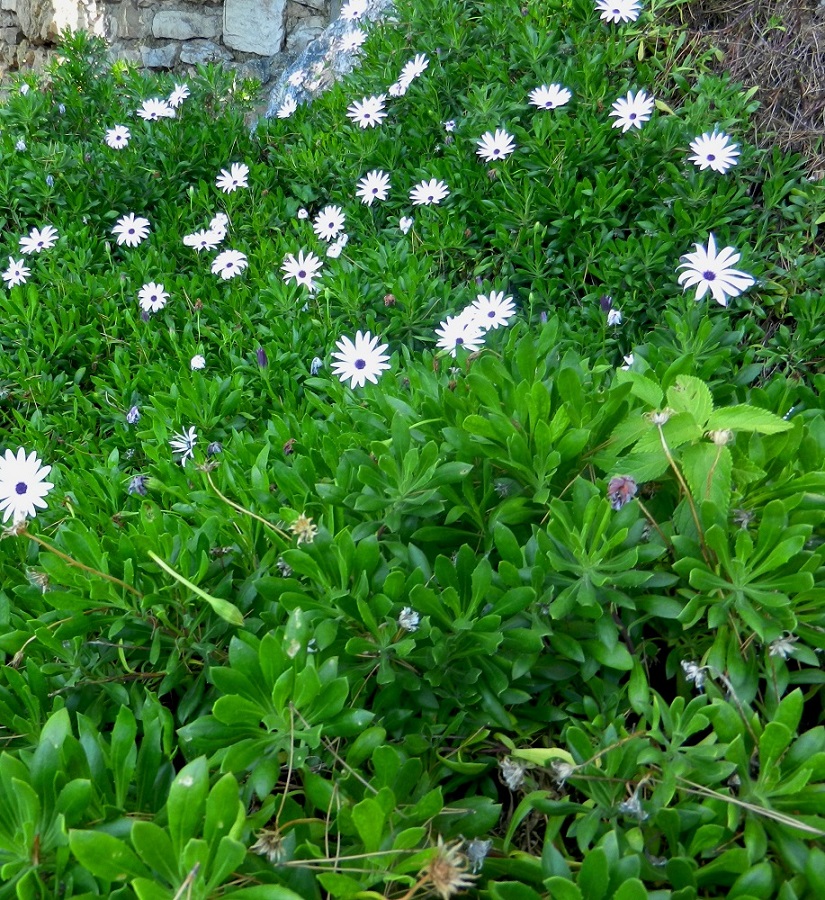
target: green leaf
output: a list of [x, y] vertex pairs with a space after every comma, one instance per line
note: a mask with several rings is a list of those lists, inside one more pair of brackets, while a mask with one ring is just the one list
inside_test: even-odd
[[583, 896], [590, 900], [599, 900], [606, 895], [609, 881], [609, 866], [607, 856], [603, 848], [598, 847], [585, 854], [576, 882]]
[[82, 866], [97, 877], [110, 881], [123, 881], [130, 878], [151, 875], [123, 840], [106, 833], [87, 830], [69, 830], [69, 844], [71, 852]]
[[760, 408], [747, 405], [736, 405], [718, 409], [713, 412], [709, 418], [705, 430], [709, 431], [722, 430], [731, 430], [735, 432], [754, 432], [762, 434], [773, 434], [790, 430], [794, 426], [776, 415]]
[[384, 811], [380, 804], [370, 796], [361, 801], [352, 808], [352, 821], [365, 848], [368, 853], [377, 851], [381, 846], [386, 819]]
[[687, 375], [678, 375], [675, 385], [669, 388], [666, 393], [668, 406], [676, 412], [688, 412], [700, 427], [704, 427], [713, 412], [713, 399], [709, 388], [701, 379]]
[[571, 881], [560, 876], [552, 876], [543, 882], [553, 900], [584, 900], [582, 893], [578, 887]]
[[647, 889], [642, 881], [636, 877], [625, 880], [619, 887], [613, 895], [612, 900], [648, 900], [649, 895]]
[[196, 835], [200, 833], [203, 826], [205, 805], [208, 788], [208, 767], [205, 757], [199, 757], [184, 767], [178, 774], [171, 785], [166, 807], [169, 824], [169, 831], [175, 851], [179, 856], [187, 842]]
[[281, 885], [259, 885], [225, 893], [224, 897], [233, 897], [243, 898], [243, 900], [306, 900], [305, 896], [300, 895], [289, 889]]
[[168, 832], [154, 823], [148, 821], [138, 820], [132, 825], [131, 836], [132, 843], [143, 862], [152, 869], [159, 873], [171, 884], [179, 879], [178, 866], [178, 857], [173, 848]]

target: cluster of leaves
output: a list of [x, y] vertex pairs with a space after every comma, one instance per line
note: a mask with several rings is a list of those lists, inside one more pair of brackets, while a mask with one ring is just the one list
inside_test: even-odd
[[[722, 180], [685, 162], [686, 141], [716, 124], [740, 134], [751, 102], [732, 85], [679, 58], [679, 39], [648, 19], [619, 30], [601, 24], [590, 0], [483, 4], [423, 0], [371, 34], [360, 70], [292, 119], [244, 127], [250, 89], [216, 69], [200, 69], [178, 118], [142, 125], [130, 111], [169, 88], [104, 60], [102, 47], [81, 35], [67, 40], [64, 62], [2, 107], [0, 207], [7, 253], [30, 227], [53, 223], [62, 241], [34, 262], [31, 282], [0, 294], [3, 447], [33, 447], [54, 467], [49, 509], [0, 544], [0, 898], [321, 898], [451, 896], [462, 883], [489, 900], [751, 897], [791, 899], [825, 894], [825, 738], [820, 657], [825, 648], [825, 412], [823, 408], [821, 259], [813, 252], [823, 196], [792, 160], [744, 146], [740, 166]], [[760, 284], [725, 311], [681, 298], [673, 269], [678, 257], [711, 230], [743, 247]], [[491, 332], [481, 353], [452, 358], [432, 353], [432, 327], [485, 286], [511, 291], [521, 310], [513, 327]], [[314, 296], [282, 282], [281, 259], [313, 239], [296, 211], [344, 205], [351, 241]], [[327, 374], [333, 339], [365, 325], [390, 342], [392, 369], [356, 395]], [[379, 131], [344, 125], [346, 104], [391, 82], [405, 52], [427, 52], [432, 72], [416, 81]], [[221, 198], [234, 245], [250, 255], [246, 274], [223, 284], [181, 240], [216, 213]], [[661, 98], [658, 114], [632, 146], [611, 128], [603, 106], [640, 84]], [[397, 230], [410, 185], [427, 176], [450, 183], [451, 203], [421, 211], [409, 236]], [[489, 171], [473, 156], [477, 136], [505, 124], [524, 152]], [[558, 116], [528, 110], [528, 90], [555, 80], [569, 85], [578, 100]], [[353, 201], [356, 179], [374, 167], [390, 171], [395, 189], [386, 204], [368, 208]], [[112, 247], [111, 224], [128, 211], [152, 220], [153, 237], [138, 249]], [[135, 291], [147, 280], [162, 280], [174, 298], [163, 312], [141, 321]], [[236, 159], [250, 165], [250, 191], [219, 197], [214, 176]], [[188, 424], [200, 435], [191, 461], [175, 461], [167, 440]], [[126, 151], [106, 148], [103, 129], [125, 121], [135, 133]], [[624, 326], [609, 329], [598, 297], [607, 291], [623, 311]], [[190, 371], [193, 353], [207, 355], [206, 370]], [[310, 516], [318, 534], [299, 530], [299, 516]], [[442, 121], [453, 118], [458, 129], [447, 143]], [[138, 473], [145, 494], [127, 488]]]

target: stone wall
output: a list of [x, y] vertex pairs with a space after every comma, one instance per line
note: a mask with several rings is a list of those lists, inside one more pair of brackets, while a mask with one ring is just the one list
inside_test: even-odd
[[65, 29], [82, 29], [105, 38], [110, 45], [113, 58], [126, 59], [148, 69], [181, 69], [201, 63], [218, 62], [239, 68], [245, 76], [257, 77], [265, 84], [284, 63], [279, 56], [294, 57], [319, 35], [340, 9], [340, 0], [0, 0], [0, 75], [11, 69], [41, 68], [52, 52], [59, 33]]

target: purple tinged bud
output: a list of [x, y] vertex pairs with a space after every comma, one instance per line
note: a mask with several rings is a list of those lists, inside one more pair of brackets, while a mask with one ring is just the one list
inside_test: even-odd
[[223, 448], [221, 442], [211, 442], [207, 447], [206, 453], [208, 457], [212, 457], [222, 453]]
[[619, 476], [611, 479], [608, 486], [607, 496], [613, 510], [619, 510], [634, 498], [638, 489], [636, 481], [631, 476]]
[[128, 424], [133, 425], [137, 423], [141, 419], [141, 414], [137, 406], [133, 405], [128, 411], [126, 415], [126, 420]]
[[147, 494], [146, 480], [148, 479], [143, 475], [136, 475], [131, 480], [128, 486], [128, 492], [130, 495], [135, 494], [142, 496]]
[[268, 367], [268, 357], [263, 347], [259, 347], [256, 352], [256, 356], [259, 367], [264, 368]]
[[608, 294], [604, 294], [600, 297], [599, 301], [602, 311], [606, 313], [612, 308], [612, 297]]

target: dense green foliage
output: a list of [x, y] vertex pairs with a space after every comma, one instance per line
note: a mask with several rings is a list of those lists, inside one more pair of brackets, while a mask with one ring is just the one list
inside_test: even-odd
[[[459, 885], [488, 900], [688, 900], [717, 897], [788, 899], [825, 896], [825, 734], [821, 656], [825, 648], [824, 258], [816, 253], [824, 190], [805, 181], [797, 161], [747, 144], [751, 98], [680, 53], [682, 38], [647, 9], [636, 24], [601, 23], [591, 0], [483, 3], [419, 0], [370, 33], [358, 71], [293, 117], [244, 126], [254, 89], [215, 69], [200, 69], [176, 118], [143, 123], [133, 110], [173, 88], [106, 61], [104, 49], [82, 35], [66, 39], [65, 60], [0, 107], [0, 206], [4, 253], [19, 257], [18, 237], [50, 223], [61, 235], [55, 248], [27, 258], [29, 282], [0, 290], [0, 450], [26, 448], [52, 467], [47, 507], [0, 542], [0, 898], [339, 898], [451, 896]], [[676, 265], [712, 232], [758, 281], [726, 307], [681, 291]], [[450, 356], [436, 348], [435, 325], [491, 289], [511, 294], [519, 311], [508, 327], [489, 331], [481, 351]], [[285, 255], [324, 247], [297, 211], [342, 206], [350, 240], [312, 293], [281, 278]], [[381, 336], [392, 359], [378, 383], [351, 390], [329, 371], [336, 340], [361, 328]], [[248, 269], [224, 282], [182, 238], [224, 210], [230, 218], [227, 245], [248, 255]], [[361, 130], [346, 117], [349, 103], [385, 90], [416, 52], [430, 62], [378, 128]], [[739, 165], [723, 175], [688, 162], [689, 141], [718, 125], [742, 145]], [[621, 133], [607, 116], [614, 99], [644, 86], [658, 103], [644, 129]], [[476, 156], [476, 140], [499, 127], [514, 135], [517, 152], [491, 167]], [[368, 207], [355, 198], [356, 180], [375, 168], [391, 174], [389, 199]], [[150, 220], [150, 236], [137, 248], [117, 245], [110, 229], [127, 212]], [[529, 106], [529, 90], [554, 81], [570, 87], [573, 102], [552, 112]], [[412, 208], [408, 191], [430, 177], [450, 185], [444, 204]], [[148, 281], [163, 283], [171, 298], [161, 312], [141, 317], [137, 291]], [[249, 187], [223, 195], [214, 180], [233, 161], [249, 165]], [[168, 440], [194, 426], [199, 439], [183, 466]], [[124, 150], [107, 147], [103, 131], [122, 123], [133, 132]], [[615, 478], [632, 479], [639, 491], [617, 500]], [[605, 293], [624, 321], [607, 326]]]

